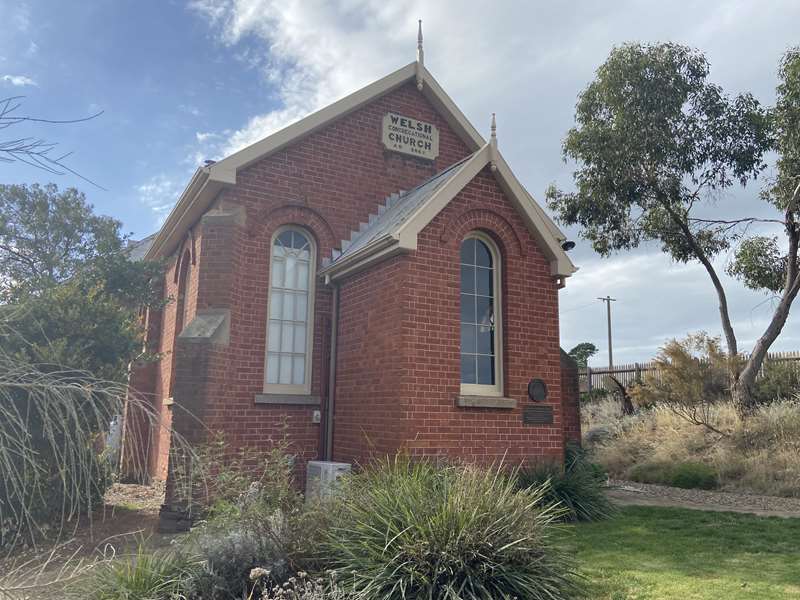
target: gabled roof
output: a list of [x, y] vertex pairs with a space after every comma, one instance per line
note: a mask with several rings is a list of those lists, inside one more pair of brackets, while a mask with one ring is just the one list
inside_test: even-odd
[[211, 165], [198, 168], [156, 237], [146, 258], [151, 259], [171, 254], [180, 242], [187, 229], [207, 211], [219, 192], [226, 187], [235, 185], [238, 171], [294, 143], [338, 119], [409, 82], [419, 78], [424, 82], [421, 92], [469, 148], [474, 151], [481, 147], [485, 141], [422, 63], [412, 62], [381, 79], [249, 146]]
[[487, 143], [441, 87], [422, 62], [416, 61], [271, 135], [213, 164], [198, 168], [159, 231], [155, 234], [144, 258], [153, 259], [170, 255], [180, 243], [190, 227], [205, 214], [221, 191], [236, 184], [237, 172], [298, 141], [344, 116], [411, 81], [416, 81], [421, 92], [474, 154], [447, 169], [414, 190], [398, 197], [401, 201], [374, 218], [348, 242], [343, 242], [342, 254], [322, 269], [328, 277], [334, 278], [365, 256], [376, 258], [376, 249], [385, 248], [377, 257], [387, 252], [416, 249], [416, 235], [490, 160], [495, 168], [495, 175], [504, 191], [517, 207], [529, 228], [550, 259], [554, 276], [567, 277], [576, 270], [560, 246], [566, 237], [522, 186], [497, 150], [494, 138]]
[[405, 251], [417, 250], [417, 234], [486, 166], [491, 163], [498, 183], [522, 216], [527, 226], [550, 261], [552, 276], [562, 278], [570, 276], [577, 270], [561, 246], [563, 239], [556, 236], [549, 226], [552, 222], [538, 205], [524, 190], [496, 149], [496, 140], [492, 137], [492, 141], [468, 157], [437, 174], [413, 190], [390, 196], [382, 207], [357, 231], [352, 232], [351, 239], [342, 241], [341, 252], [334, 252], [332, 259], [325, 261], [320, 272], [328, 280], [333, 280], [364, 268], [388, 256]]
[[326, 262], [324, 266], [337, 265], [347, 261], [370, 246], [378, 243], [387, 236], [391, 236], [405, 221], [413, 215], [418, 208], [426, 204], [435, 193], [443, 186], [458, 172], [458, 168], [471, 157], [469, 156], [439, 173], [409, 192], [399, 192], [388, 197], [385, 204], [378, 206], [378, 213], [370, 216], [368, 223], [364, 223], [359, 230], [353, 232], [350, 239], [343, 242], [340, 251], [334, 251], [334, 256]]

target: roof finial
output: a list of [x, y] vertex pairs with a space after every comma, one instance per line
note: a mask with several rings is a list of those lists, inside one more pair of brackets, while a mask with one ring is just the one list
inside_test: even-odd
[[418, 25], [417, 55], [416, 76], [417, 88], [421, 91], [423, 88], [423, 79], [424, 57], [423, 43], [422, 24], [422, 20], [419, 18]]
[[422, 28], [422, 21], [420, 18], [418, 21], [417, 59], [419, 62], [424, 63], [423, 37]]
[[490, 129], [491, 131], [489, 147], [490, 145], [490, 170], [495, 173], [497, 169], [496, 163], [497, 155], [497, 146], [496, 123], [496, 118], [495, 113], [492, 113], [491, 124]]

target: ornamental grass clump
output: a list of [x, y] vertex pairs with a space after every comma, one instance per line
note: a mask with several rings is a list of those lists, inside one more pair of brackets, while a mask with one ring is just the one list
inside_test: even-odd
[[92, 567], [87, 578], [80, 579], [66, 589], [65, 598], [77, 600], [169, 600], [186, 597], [183, 594], [187, 579], [199, 568], [196, 560], [187, 555], [171, 551], [154, 552], [140, 544], [133, 554], [99, 562]]
[[333, 508], [334, 520], [327, 535], [327, 548], [335, 569], [347, 577], [349, 590], [365, 600], [384, 600], [425, 598], [432, 600], [560, 599], [573, 597], [579, 588], [573, 562], [557, 543], [559, 508], [541, 507], [544, 488], [517, 489], [515, 479], [497, 467], [486, 469], [473, 466], [440, 466], [427, 462], [398, 457], [373, 466], [347, 480]]
[[563, 519], [570, 521], [597, 521], [613, 517], [617, 510], [606, 495], [606, 486], [607, 474], [600, 466], [590, 462], [585, 451], [578, 446], [568, 445], [564, 465], [547, 462], [534, 465], [521, 471], [518, 478], [520, 487], [544, 488], [541, 500], [546, 504], [556, 505], [563, 509]]

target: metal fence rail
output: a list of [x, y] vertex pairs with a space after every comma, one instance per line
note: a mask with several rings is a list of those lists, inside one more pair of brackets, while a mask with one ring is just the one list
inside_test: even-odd
[[[617, 365], [612, 368], [583, 368], [579, 369], [580, 392], [586, 392], [596, 389], [607, 389], [607, 377], [610, 375], [614, 377], [622, 384], [627, 387], [638, 381], [642, 382], [645, 377], [659, 379], [660, 373], [655, 362], [649, 362]], [[770, 361], [778, 362], [789, 361], [795, 361], [800, 362], [800, 351], [776, 352], [769, 353], [765, 362]], [[742, 356], [746, 358], [747, 354]]]

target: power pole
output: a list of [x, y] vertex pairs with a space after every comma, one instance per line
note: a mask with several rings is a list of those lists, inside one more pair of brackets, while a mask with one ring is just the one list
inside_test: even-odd
[[604, 298], [600, 297], [596, 299], [606, 302], [607, 310], [607, 316], [608, 338], [608, 349], [609, 371], [613, 370], [613, 362], [612, 339], [611, 316], [611, 302], [615, 301], [617, 300], [608, 296]]

